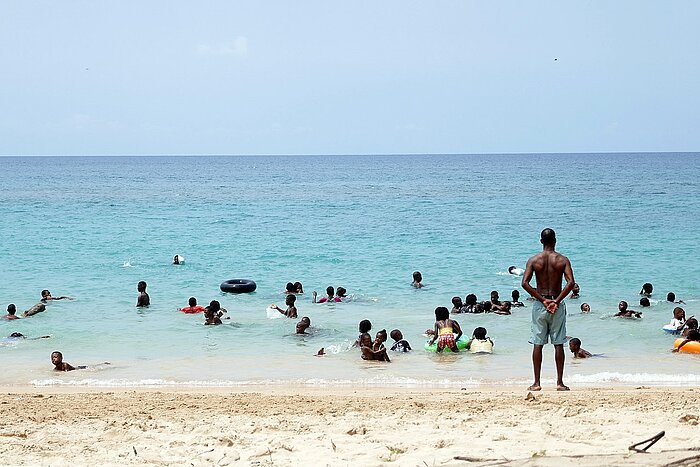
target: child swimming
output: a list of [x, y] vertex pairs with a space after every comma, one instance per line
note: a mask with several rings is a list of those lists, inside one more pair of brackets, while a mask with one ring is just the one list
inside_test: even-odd
[[292, 294], [288, 294], [285, 299], [285, 302], [288, 308], [285, 310], [282, 309], [275, 304], [271, 305], [271, 309], [272, 308], [278, 311], [285, 316], [289, 318], [297, 318], [297, 309], [295, 305], [296, 295]]
[[618, 306], [619, 312], [613, 316], [615, 317], [634, 318], [641, 318], [643, 313], [628, 309], [628, 305], [626, 301], [620, 301]]
[[296, 326], [295, 330], [296, 334], [310, 334], [305, 331], [310, 327], [311, 323], [310, 318], [306, 317], [303, 317], [296, 325]]
[[581, 348], [581, 343], [580, 339], [576, 338], [571, 338], [569, 341], [569, 349], [573, 354], [574, 358], [588, 358], [593, 356], [591, 353]]
[[493, 348], [494, 344], [490, 337], [487, 337], [487, 330], [482, 327], [478, 327], [474, 329], [472, 337], [467, 344], [466, 347], [471, 353], [492, 353]]
[[675, 307], [673, 311], [673, 318], [669, 324], [670, 327], [676, 328], [677, 331], [681, 331], [686, 325], [685, 312], [683, 308], [679, 307]]
[[87, 366], [81, 366], [75, 367], [63, 361], [63, 357], [62, 353], [58, 351], [54, 351], [51, 355], [51, 361], [54, 366], [54, 371], [72, 371], [78, 369], [85, 369]]
[[423, 287], [422, 280], [422, 275], [419, 271], [415, 271], [412, 275], [413, 280], [411, 284], [414, 288], [421, 288]]
[[403, 337], [402, 333], [399, 329], [395, 329], [391, 331], [390, 335], [394, 342], [391, 348], [392, 351], [401, 352], [408, 352], [412, 350], [410, 344]]
[[429, 341], [429, 345], [432, 345], [437, 339], [437, 346], [436, 350], [438, 353], [443, 351], [447, 347], [453, 352], [458, 352], [456, 341], [462, 336], [461, 328], [457, 322], [449, 318], [449, 310], [445, 307], [437, 307], [435, 310], [436, 319], [433, 338]]

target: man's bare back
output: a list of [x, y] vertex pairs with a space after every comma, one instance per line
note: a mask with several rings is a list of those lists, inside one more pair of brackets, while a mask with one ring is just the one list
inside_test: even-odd
[[562, 278], [568, 265], [570, 269], [570, 262], [567, 257], [555, 251], [543, 251], [534, 256], [530, 259], [536, 280], [537, 290], [542, 296], [558, 297], [562, 290]]

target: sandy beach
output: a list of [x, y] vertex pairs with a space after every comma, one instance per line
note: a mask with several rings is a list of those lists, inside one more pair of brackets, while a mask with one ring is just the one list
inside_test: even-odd
[[[377, 465], [624, 465], [698, 465], [700, 452], [692, 450], [700, 437], [700, 389], [665, 389], [640, 387], [635, 389], [577, 389], [565, 394], [546, 389], [529, 397], [526, 390], [398, 390], [378, 388], [276, 389], [162, 391], [139, 390], [80, 392], [62, 389], [6, 388], [1, 392], [0, 463], [7, 465]], [[663, 431], [667, 434], [646, 453], [630, 453], [627, 447]]]

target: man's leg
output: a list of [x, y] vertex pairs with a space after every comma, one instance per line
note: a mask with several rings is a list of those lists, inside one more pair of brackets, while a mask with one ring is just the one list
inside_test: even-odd
[[[567, 391], [570, 389], [563, 383], [563, 375], [565, 359], [565, 353], [563, 345], [559, 344], [554, 346], [555, 348], [555, 359], [557, 374], [557, 391]], [[541, 360], [541, 353], [540, 358]]]
[[[534, 383], [527, 389], [533, 391], [537, 391], [541, 390], [540, 379], [542, 359], [542, 355], [543, 345], [539, 345], [535, 344], [533, 347], [532, 360], [533, 364], [534, 376]], [[563, 351], [563, 345], [562, 348]]]

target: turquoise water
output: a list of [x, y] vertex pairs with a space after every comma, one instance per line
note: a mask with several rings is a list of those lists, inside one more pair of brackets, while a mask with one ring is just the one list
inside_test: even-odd
[[[568, 334], [581, 338], [585, 349], [605, 356], [583, 361], [567, 360], [566, 377], [573, 384], [699, 384], [700, 356], [670, 354], [673, 338], [659, 329], [670, 320], [673, 305], [663, 302], [669, 290], [685, 301], [686, 315], [700, 315], [698, 232], [700, 225], [700, 154], [532, 154], [528, 155], [209, 157], [0, 157], [4, 186], [1, 196], [0, 299], [3, 307], [13, 302], [21, 312], [38, 301], [42, 288], [76, 300], [50, 303], [46, 312], [25, 320], [0, 323], [0, 334], [51, 335], [50, 339], [0, 343], [4, 366], [0, 384], [154, 385], [335, 384], [459, 386], [489, 383], [519, 384], [530, 381], [529, 308], [514, 310], [513, 316], [459, 315], [455, 317], [469, 335], [475, 326], [484, 326], [497, 344], [493, 356], [427, 354], [422, 349], [424, 330], [433, 326], [435, 306], [449, 306], [452, 296], [473, 293], [485, 300], [494, 288], [506, 300], [520, 279], [507, 274], [508, 265], [524, 266], [528, 257], [539, 250], [539, 232], [546, 226], [558, 231], [558, 249], [571, 258], [582, 299], [569, 301]], [[377, 330], [399, 328], [417, 351], [395, 357], [390, 365], [363, 361], [350, 345], [356, 337], [358, 321], [367, 318]], [[282, 292], [287, 281], [302, 281], [306, 293], [298, 299], [299, 316], [309, 316], [317, 332], [307, 337], [294, 336], [294, 320], [268, 319], [265, 310], [270, 303], [285, 304]], [[219, 327], [202, 326], [203, 316], [178, 313], [192, 295], [202, 304], [218, 299], [233, 318]], [[643, 282], [654, 283], [653, 304], [639, 321], [610, 318], [622, 298], [636, 308]], [[311, 291], [322, 293], [328, 285], [347, 287], [352, 301], [334, 305], [311, 304]], [[48, 355], [58, 349], [71, 364], [113, 363], [67, 374], [53, 373]], [[230, 295], [219, 292], [219, 282], [232, 278], [251, 278], [259, 284], [255, 294]], [[147, 280], [152, 306], [136, 310], [136, 283]], [[542, 378], [550, 382], [554, 376], [552, 348], [547, 346]], [[417, 291], [409, 286], [414, 269], [423, 272], [425, 288]], [[578, 308], [584, 300], [592, 306], [591, 315], [581, 315]], [[187, 258], [183, 266], [170, 264], [175, 253]], [[330, 354], [320, 359], [312, 356], [323, 346]]]

